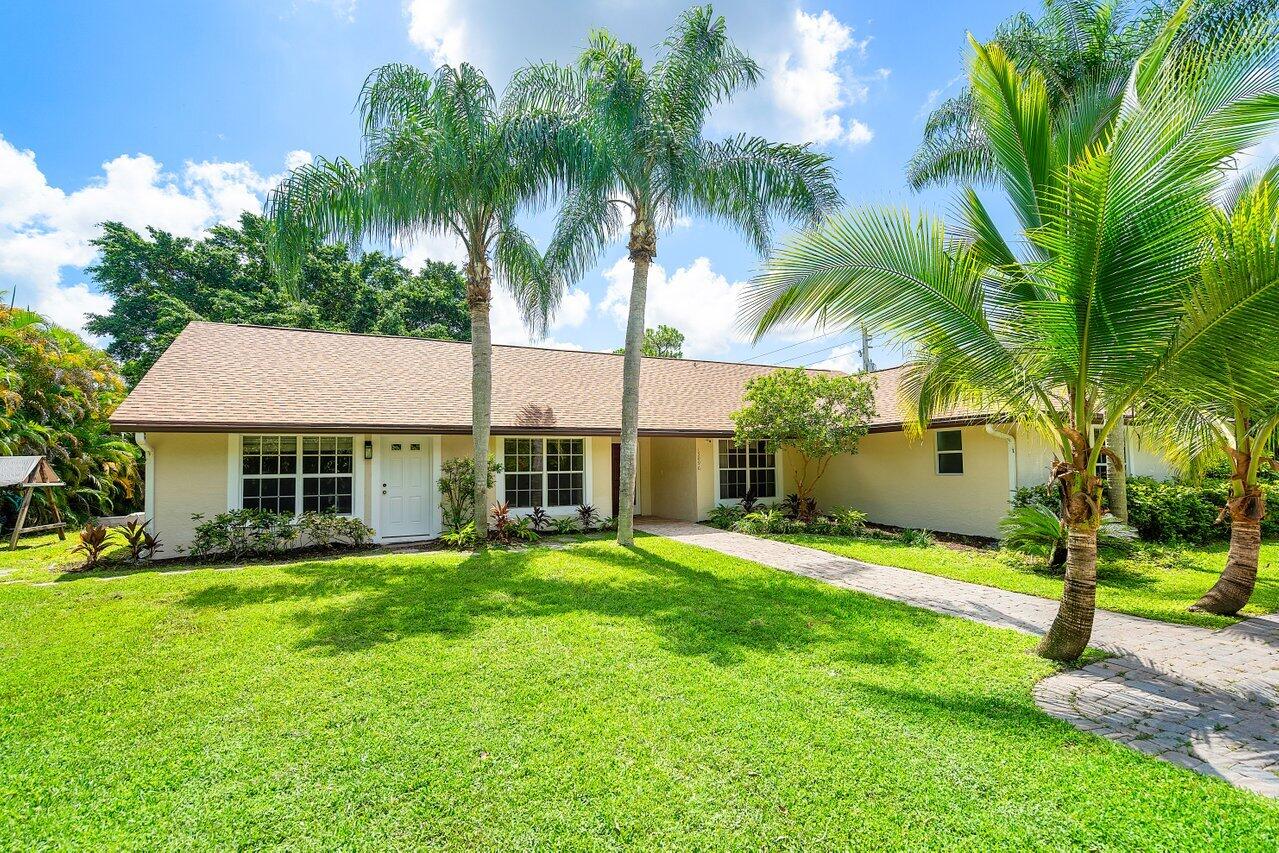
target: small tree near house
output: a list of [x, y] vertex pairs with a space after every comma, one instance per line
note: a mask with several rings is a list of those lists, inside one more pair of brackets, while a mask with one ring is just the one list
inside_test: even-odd
[[783, 369], [752, 379], [747, 383], [743, 407], [732, 415], [738, 443], [764, 441], [776, 448], [791, 447], [801, 455], [795, 471], [795, 490], [803, 507], [811, 497], [815, 487], [836, 455], [857, 452], [860, 440], [866, 434], [869, 420], [875, 415], [874, 379], [834, 374], [813, 374], [801, 368]]

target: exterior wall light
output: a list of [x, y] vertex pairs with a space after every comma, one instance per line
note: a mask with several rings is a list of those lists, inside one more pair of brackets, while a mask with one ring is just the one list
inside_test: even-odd
[[364, 443], [364, 450], [363, 455], [365, 460], [371, 460], [373, 457], [373, 442], [367, 439]]

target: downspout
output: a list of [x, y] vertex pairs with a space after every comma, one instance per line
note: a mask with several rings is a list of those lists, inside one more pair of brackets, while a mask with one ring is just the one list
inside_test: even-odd
[[155, 536], [156, 532], [154, 525], [155, 456], [153, 447], [148, 442], [145, 432], [138, 432], [134, 434], [134, 441], [145, 453], [144, 476], [144, 521], [149, 531]]
[[985, 424], [985, 433], [1003, 440], [1007, 443], [1007, 476], [1009, 495], [1009, 506], [1012, 507], [1015, 501], [1017, 489], [1016, 439], [1014, 435], [995, 428], [994, 424], [989, 423]]

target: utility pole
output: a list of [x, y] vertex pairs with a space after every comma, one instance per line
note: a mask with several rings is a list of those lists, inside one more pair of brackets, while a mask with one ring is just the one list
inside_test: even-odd
[[863, 323], [860, 327], [861, 345], [859, 352], [862, 364], [862, 372], [867, 373], [872, 372], [875, 368], [870, 356], [870, 336], [866, 326]]

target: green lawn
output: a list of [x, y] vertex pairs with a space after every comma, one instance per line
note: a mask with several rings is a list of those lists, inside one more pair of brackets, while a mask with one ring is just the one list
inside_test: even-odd
[[1031, 686], [1054, 668], [1031, 653], [1033, 638], [882, 601], [663, 539], [644, 536], [629, 550], [601, 542], [519, 552], [370, 556], [250, 567], [138, 572], [108, 579], [13, 565], [0, 591], [0, 849], [111, 847], [502, 848], [1104, 848], [1269, 850], [1279, 845], [1279, 805], [1076, 730], [1041, 713], [1031, 702]]
[[[1175, 548], [1146, 545], [1127, 557], [1100, 557], [1097, 602], [1100, 608], [1166, 621], [1220, 628], [1238, 621], [1234, 618], [1189, 612], [1187, 608], [1214, 584], [1226, 561], [1226, 545]], [[877, 564], [894, 566], [1058, 600], [1062, 591], [1062, 579], [1045, 571], [1045, 561], [992, 551], [953, 548], [940, 544], [929, 547], [910, 547], [891, 540], [802, 534], [774, 536], [778, 539]], [[1279, 543], [1262, 544], [1258, 584], [1244, 615], [1271, 613], [1279, 609]]]

